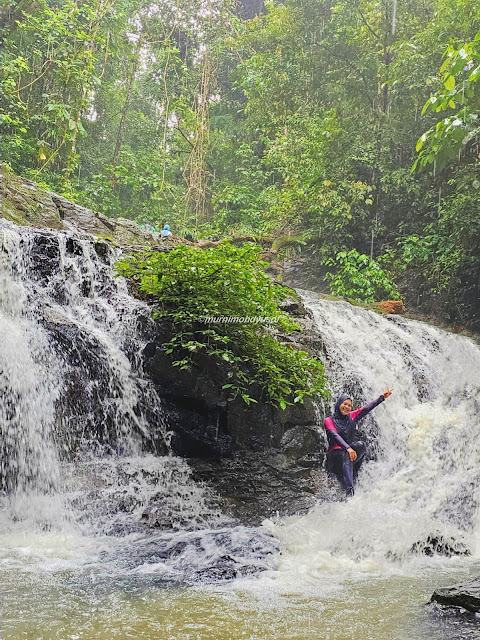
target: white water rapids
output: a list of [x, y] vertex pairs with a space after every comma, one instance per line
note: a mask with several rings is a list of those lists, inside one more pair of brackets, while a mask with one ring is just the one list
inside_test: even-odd
[[[357, 406], [376, 398], [390, 385], [395, 392], [359, 425], [369, 443], [369, 458], [360, 470], [355, 497], [348, 501], [322, 501], [307, 514], [265, 522], [261, 530], [232, 525], [218, 510], [205, 488], [193, 483], [187, 463], [173, 456], [154, 456], [143, 450], [153, 418], [168, 444], [168, 419], [134, 356], [144, 347], [135, 334], [139, 318], [147, 318], [145, 306], [129, 297], [123, 280], [110, 277], [116, 251], [99, 261], [89, 239], [58, 233], [58, 266], [48, 279], [36, 274], [30, 257], [36, 232], [0, 222], [0, 418], [2, 491], [0, 495], [0, 568], [2, 580], [2, 640], [105, 640], [135, 638], [146, 640], [308, 640], [455, 640], [478, 637], [477, 622], [445, 621], [423, 607], [434, 588], [480, 575], [480, 348], [472, 340], [400, 317], [383, 317], [372, 312], [301, 292], [324, 342], [323, 358], [334, 396], [348, 390]], [[54, 322], [68, 327], [72, 338], [90, 336], [100, 356], [97, 374], [103, 380], [101, 410], [92, 405], [91, 425], [98, 425], [97, 448], [61, 404], [73, 373], [69, 362], [52, 343], [47, 327]], [[221, 585], [184, 587], [224, 558], [265, 571]], [[159, 503], [173, 527], [165, 531], [141, 530], [135, 527], [152, 498]], [[76, 457], [66, 456], [60, 430], [75, 430]], [[85, 397], [99, 399], [94, 377]], [[280, 554], [270, 542], [271, 533], [280, 544]], [[145, 407], [155, 403], [154, 414]]]
[[[342, 573], [350, 579], [368, 579], [375, 575], [415, 576], [431, 568], [464, 566], [469, 563], [480, 568], [480, 347], [472, 341], [425, 324], [397, 317], [384, 317], [345, 302], [324, 300], [314, 294], [303, 292], [303, 297], [324, 340], [326, 371], [331, 381], [334, 398], [345, 390], [352, 395], [358, 407], [374, 399], [389, 386], [394, 388], [393, 394], [358, 425], [368, 441], [374, 435], [370, 448], [376, 458], [365, 463], [359, 475], [354, 498], [345, 502], [321, 503], [306, 515], [266, 524], [282, 542], [284, 551], [275, 572], [269, 575], [270, 586], [284, 594], [330, 592], [339, 586], [338, 573]], [[471, 554], [468, 561], [460, 558], [427, 557], [436, 549], [442, 551], [442, 546]]]
[[472, 341], [427, 325], [395, 316], [386, 318], [343, 302], [321, 300], [305, 292], [304, 296], [325, 343], [327, 372], [332, 383], [334, 396], [344, 390], [352, 394], [358, 407], [374, 399], [389, 386], [394, 388], [393, 394], [358, 425], [369, 440], [372, 431], [376, 438], [370, 446], [377, 460], [368, 462], [360, 472], [355, 499], [347, 503], [319, 507], [309, 515], [315, 532], [313, 545], [322, 540], [317, 549], [351, 561], [370, 565], [409, 558], [412, 548], [430, 538], [442, 539], [480, 556], [480, 347]]

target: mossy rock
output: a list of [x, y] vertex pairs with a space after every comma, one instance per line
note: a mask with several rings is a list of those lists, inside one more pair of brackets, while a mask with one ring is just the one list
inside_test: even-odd
[[[72, 202], [61, 196], [44, 190], [31, 181], [16, 175], [4, 165], [2, 165], [1, 197], [2, 201], [1, 217], [20, 226], [29, 226], [59, 230], [73, 230], [88, 233], [118, 246], [152, 247], [160, 244], [156, 237], [150, 232], [143, 229], [133, 221], [123, 218], [114, 219], [92, 211]], [[167, 245], [162, 245], [157, 248], [167, 249]]]
[[1, 193], [1, 217], [20, 226], [31, 226], [51, 228], [59, 230], [64, 228], [60, 214], [50, 195], [32, 182], [17, 176], [3, 165], [2, 168]]

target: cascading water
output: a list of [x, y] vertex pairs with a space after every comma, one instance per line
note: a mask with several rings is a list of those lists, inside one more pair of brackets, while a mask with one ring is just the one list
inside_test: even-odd
[[[0, 277], [1, 327], [2, 347], [0, 353], [0, 386], [2, 393], [0, 428], [2, 439], [1, 481], [4, 489], [14, 494], [16, 505], [20, 503], [19, 497], [50, 494], [59, 497], [60, 465], [75, 440], [75, 448], [79, 450], [91, 439], [99, 443], [111, 443], [125, 453], [135, 454], [140, 450], [141, 440], [148, 432], [141, 396], [132, 365], [127, 356], [132, 327], [145, 311], [129, 297], [122, 282], [113, 280], [110, 274], [115, 253], [106, 257], [104, 263], [93, 259], [94, 248], [90, 239], [16, 229], [13, 225], [1, 223]], [[97, 356], [95, 364], [83, 362], [81, 343], [87, 341]], [[166, 439], [168, 435], [160, 406], [155, 417]], [[75, 393], [66, 394], [75, 383], [78, 387]], [[27, 506], [26, 515], [31, 515], [31, 507]], [[96, 367], [95, 376], [91, 375], [92, 366]], [[35, 253], [41, 260], [32, 260]], [[116, 432], [108, 437], [108, 430]]]
[[14, 484], [20, 489], [26, 489], [30, 486], [45, 491], [55, 486], [58, 480], [58, 463], [49, 428], [54, 422], [55, 404], [59, 394], [59, 376], [49, 376], [47, 371], [53, 367], [46, 337], [37, 323], [30, 321], [29, 298], [19, 276], [12, 273], [20, 271], [23, 258], [20, 245], [11, 231], [4, 229], [2, 247], [0, 255], [0, 302], [2, 310], [0, 317], [0, 332], [2, 347], [0, 353], [0, 389], [2, 401], [0, 405], [0, 418], [2, 442], [1, 477], [4, 487], [11, 488]]
[[[91, 243], [74, 240], [62, 234], [57, 236], [58, 242], [52, 242], [49, 251], [53, 266], [42, 272], [32, 260], [36, 242], [54, 239], [47, 236], [18, 231], [5, 223], [2, 227], [1, 279], [0, 299], [2, 306], [2, 371], [1, 382], [4, 401], [1, 428], [4, 450], [1, 480], [8, 489], [13, 484], [19, 489], [29, 486], [41, 491], [49, 487], [55, 488], [58, 478], [58, 448], [55, 441], [63, 433], [67, 437], [75, 417], [74, 412], [58, 411], [58, 405], [71, 367], [66, 356], [71, 354], [71, 345], [63, 344], [61, 350], [52, 348], [52, 340], [45, 326], [51, 324], [67, 328], [71, 340], [75, 334], [88, 337], [95, 349], [102, 352], [104, 368], [101, 377], [106, 393], [103, 398], [100, 423], [94, 428], [98, 432], [104, 431], [109, 420], [123, 433], [122, 446], [133, 452], [137, 447], [132, 438], [138, 433], [147, 432], [143, 417], [136, 414], [139, 399], [130, 364], [123, 350], [130, 327], [129, 322], [136, 318], [135, 309], [126, 314], [120, 285], [110, 300], [102, 296], [102, 272], [93, 268]], [[93, 387], [100, 384], [100, 380], [91, 379], [86, 383]], [[83, 395], [93, 397], [93, 392], [85, 388]], [[58, 415], [63, 413], [65, 424], [59, 424]]]
[[[187, 464], [168, 453], [169, 425], [154, 387], [143, 373], [139, 358], [151, 318], [146, 306], [130, 297], [122, 279], [112, 279], [112, 266], [119, 252], [86, 236], [18, 228], [0, 220], [0, 432], [1, 440], [0, 545], [3, 633], [6, 640], [41, 639], [111, 640], [116, 638], [230, 640], [234, 638], [351, 640], [457, 640], [475, 637], [479, 626], [453, 626], [426, 615], [423, 605], [435, 587], [479, 574], [480, 536], [479, 347], [470, 340], [410, 320], [382, 316], [303, 292], [324, 343], [323, 358], [334, 395], [346, 389], [359, 405], [376, 397], [389, 385], [395, 393], [361, 424], [371, 452], [359, 475], [355, 498], [335, 503], [335, 490], [306, 515], [264, 522], [263, 532], [227, 522], [204, 487], [193, 484]], [[190, 589], [174, 586], [235, 573], [246, 576], [229, 584]], [[151, 516], [162, 525], [160, 531], [147, 526]], [[280, 555], [271, 534], [280, 542]]]
[[[12, 548], [22, 557], [24, 536], [39, 536], [41, 554], [46, 531], [51, 532], [53, 547], [67, 535], [74, 535], [73, 547], [82, 553], [71, 562], [84, 562], [93, 545], [103, 549], [103, 567], [131, 570], [148, 563], [154, 572], [160, 561], [152, 548], [162, 548], [162, 578], [179, 581], [205, 571], [236, 544], [230, 530], [222, 530], [230, 521], [217, 507], [213, 495], [192, 481], [189, 466], [181, 459], [169, 454], [169, 424], [154, 386], [143, 373], [140, 357], [153, 324], [148, 306], [130, 296], [123, 278], [115, 278], [113, 267], [121, 252], [86, 235], [20, 228], [0, 220], [0, 430], [2, 459], [0, 470], [0, 534], [4, 534], [3, 546], [11, 560]], [[192, 534], [206, 528], [214, 530], [218, 549], [207, 558], [201, 558], [202, 534]], [[170, 532], [166, 538], [153, 530], [154, 525]], [[250, 563], [247, 536], [245, 562]]]
[[374, 561], [403, 560], [413, 553], [452, 552], [480, 554], [480, 375], [480, 348], [471, 340], [396, 316], [388, 319], [346, 303], [320, 300], [305, 292], [304, 297], [313, 314], [325, 344], [327, 373], [331, 382], [334, 396], [345, 390], [353, 395], [359, 406], [375, 398], [388, 386], [394, 387], [394, 393], [359, 425], [370, 445], [370, 450], [375, 456], [360, 473], [357, 494], [351, 502], [333, 507], [335, 519], [326, 514], [331, 507], [322, 507], [308, 517], [318, 520], [316, 528], [324, 549], [337, 556], [347, 555], [352, 561]]
[[[306, 291], [300, 293], [323, 339], [326, 373], [331, 383], [332, 401], [343, 391], [350, 393], [358, 407], [377, 397], [390, 385], [395, 392], [358, 425], [369, 445], [370, 459], [359, 473], [355, 496], [345, 502], [321, 502], [307, 514], [264, 524], [280, 540], [282, 553], [275, 571], [264, 573], [259, 581], [248, 580], [234, 588], [240, 593], [269, 594], [271, 606], [277, 608], [279, 600], [296, 602], [303, 615], [321, 618], [324, 638], [456, 638], [477, 638], [478, 626], [458, 629], [458, 623], [440, 628], [418, 612], [435, 587], [480, 574], [480, 347], [472, 340], [397, 316], [384, 317], [344, 302], [329, 301]], [[416, 623], [409, 622], [407, 611], [413, 604]], [[311, 603], [324, 612], [312, 614]], [[403, 617], [394, 607], [404, 607]], [[289, 637], [304, 637], [291, 631]]]

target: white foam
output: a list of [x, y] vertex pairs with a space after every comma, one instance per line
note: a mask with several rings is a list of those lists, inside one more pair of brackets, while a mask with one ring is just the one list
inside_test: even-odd
[[[319, 331], [324, 341], [326, 368], [332, 387], [332, 401], [346, 389], [355, 396], [356, 406], [375, 399], [390, 385], [395, 392], [358, 425], [373, 437], [369, 448], [376, 452], [376, 460], [365, 463], [359, 475], [355, 497], [347, 502], [318, 504], [307, 514], [264, 524], [280, 540], [282, 550], [276, 569], [235, 587], [261, 593], [265, 588], [277, 595], [298, 594], [327, 597], [350, 582], [398, 576], [420, 576], [425, 572], [441, 570], [461, 571], [477, 562], [479, 557], [480, 425], [480, 349], [473, 341], [424, 324], [399, 318], [389, 319], [342, 302], [327, 301], [303, 291], [304, 300], [313, 313]], [[428, 556], [421, 551], [430, 541], [469, 551], [470, 556]]]

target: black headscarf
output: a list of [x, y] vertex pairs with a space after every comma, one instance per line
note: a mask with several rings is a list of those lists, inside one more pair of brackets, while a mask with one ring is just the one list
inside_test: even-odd
[[354, 430], [355, 430], [355, 425], [353, 421], [347, 413], [347, 415], [343, 415], [340, 410], [340, 406], [345, 400], [350, 399], [351, 401], [351, 396], [348, 394], [341, 394], [337, 400], [332, 418], [336, 428], [339, 434], [348, 442], [350, 440]]

